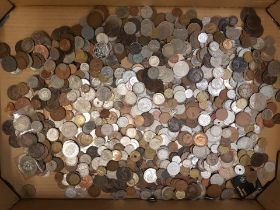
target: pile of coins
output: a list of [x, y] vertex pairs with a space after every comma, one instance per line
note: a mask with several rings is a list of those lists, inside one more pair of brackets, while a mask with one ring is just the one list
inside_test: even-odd
[[7, 89], [7, 95], [12, 101], [6, 106], [11, 118], [3, 123], [3, 132], [9, 136], [9, 143], [13, 148], [25, 147], [25, 153], [18, 158], [18, 168], [25, 177], [53, 174], [59, 188], [64, 189], [66, 197], [103, 197], [110, 194], [112, 199], [132, 198], [139, 197], [143, 199], [200, 199], [204, 198], [227, 199], [242, 197], [235, 189], [232, 179], [239, 178], [254, 186], [261, 180], [269, 181], [274, 177], [275, 164], [268, 160], [268, 156], [265, 152], [266, 139], [258, 137], [263, 127], [270, 127], [280, 123], [280, 118], [275, 100], [280, 102], [280, 92], [276, 86], [280, 72], [280, 62], [274, 59], [275, 49], [272, 37], [261, 38], [263, 31], [260, 19], [252, 8], [244, 8], [241, 12], [243, 28], [237, 26], [238, 20], [236, 16], [222, 17], [218, 16], [198, 18], [195, 9], [184, 10], [174, 7], [171, 12], [161, 13], [151, 6], [137, 7], [119, 7], [115, 9], [115, 14], [111, 15], [105, 6], [96, 6], [80, 24], [56, 28], [50, 35], [43, 31], [36, 31], [29, 37], [17, 42], [14, 56], [10, 54], [10, 47], [5, 43], [0, 43], [1, 68], [16, 75], [26, 68], [35, 72], [27, 81], [12, 85]]

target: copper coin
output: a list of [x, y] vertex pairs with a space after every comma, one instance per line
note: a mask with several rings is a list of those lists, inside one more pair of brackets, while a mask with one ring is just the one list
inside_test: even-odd
[[192, 120], [198, 119], [201, 109], [198, 107], [190, 107], [186, 109], [187, 117]]
[[272, 118], [274, 123], [276, 124], [280, 124], [280, 113], [276, 113], [273, 117], [274, 118]]
[[58, 121], [63, 120], [65, 118], [66, 114], [66, 110], [62, 107], [61, 106], [53, 110], [51, 110], [50, 115], [53, 120]]
[[21, 145], [26, 147], [31, 146], [31, 145], [36, 143], [38, 139], [36, 135], [33, 133], [28, 132], [23, 134], [20, 137], [20, 143]]
[[55, 73], [57, 76], [58, 77], [61, 79], [68, 79], [68, 78], [70, 75], [70, 68], [65, 64], [61, 64], [57, 65], [57, 66], [55, 70]]
[[16, 111], [17, 110], [19, 110], [24, 108], [27, 107], [31, 106], [31, 103], [29, 99], [25, 97], [22, 97], [20, 98], [14, 103]]
[[154, 118], [152, 114], [148, 112], [146, 112], [142, 114], [143, 119], [144, 117], [144, 122], [143, 126], [148, 127], [152, 125], [154, 121]]
[[251, 115], [250, 117], [249, 113], [245, 112], [239, 112], [236, 116], [236, 122], [239, 126], [244, 127], [245, 127], [251, 124]]
[[182, 145], [183, 146], [191, 146], [193, 143], [194, 142], [193, 137], [190, 133], [184, 132], [182, 132], [182, 136], [179, 140], [178, 138], [178, 143]]
[[35, 45], [34, 48], [33, 52], [42, 54], [46, 60], [49, 56], [49, 52], [47, 47], [43, 45]]
[[197, 133], [193, 136], [194, 142], [197, 146], [203, 146], [207, 145], [208, 141], [208, 139], [206, 135], [206, 134], [199, 132], [201, 133]]
[[11, 50], [8, 44], [3, 42], [0, 42], [0, 58], [2, 58], [2, 57], [10, 55]]
[[102, 25], [103, 20], [103, 16], [102, 13], [98, 10], [93, 10], [92, 13], [91, 11], [87, 17], [87, 22], [89, 25], [90, 26], [94, 28], [97, 28]]
[[82, 188], [86, 188], [87, 190], [91, 185], [92, 187], [93, 182], [93, 178], [89, 175], [85, 176], [84, 176], [79, 184]]
[[224, 120], [227, 118], [228, 114], [227, 110], [222, 108], [220, 110], [219, 108], [216, 112], [216, 118], [223, 121]]
[[142, 115], [137, 115], [136, 117], [135, 115], [134, 122], [136, 127], [140, 127], [140, 126], [144, 125], [145, 119]]
[[214, 184], [213, 184], [209, 186], [206, 190], [207, 195], [213, 198], [219, 198], [222, 192], [222, 190], [221, 186]]
[[137, 16], [139, 12], [139, 8], [136, 6], [130, 6], [129, 9], [129, 14], [132, 16]]
[[177, 7], [172, 9], [172, 14], [176, 17], [180, 17], [183, 13], [183, 11], [181, 10], [182, 9]]
[[19, 88], [20, 87], [16, 85], [12, 85], [8, 87], [7, 92], [8, 97], [12, 100], [16, 100], [21, 97], [21, 92]]

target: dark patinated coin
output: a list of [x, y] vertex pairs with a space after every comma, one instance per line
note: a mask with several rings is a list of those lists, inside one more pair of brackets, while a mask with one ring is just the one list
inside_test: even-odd
[[268, 158], [268, 155], [264, 153], [254, 153], [251, 158], [251, 165], [254, 167], [260, 167], [262, 165], [266, 162], [267, 162]]
[[131, 54], [137, 54], [141, 52], [142, 48], [142, 47], [138, 42], [135, 42], [131, 43], [128, 47], [128, 48]]
[[89, 134], [95, 129], [96, 125], [94, 121], [90, 121], [85, 123], [84, 123], [82, 127], [82, 131], [86, 134]]
[[280, 124], [280, 113], [276, 113], [273, 117], [272, 119], [275, 124]]
[[35, 143], [37, 144], [32, 144], [32, 145], [28, 147], [28, 152], [30, 156], [36, 159], [40, 159], [43, 155], [45, 153], [45, 149], [46, 149], [44, 144], [40, 143]]
[[241, 57], [237, 57], [235, 58], [234, 58], [231, 65], [232, 65], [232, 70], [237, 72], [241, 72], [246, 71], [244, 70], [248, 68], [248, 63], [244, 60], [245, 59]]
[[23, 134], [19, 137], [19, 141], [21, 145], [21, 146], [26, 147], [28, 147], [32, 145], [37, 143], [38, 140], [38, 136], [37, 138], [36, 134], [29, 132], [27, 132]]
[[7, 141], [9, 141], [9, 145], [14, 148], [20, 148], [21, 146], [19, 143], [18, 137], [14, 134], [9, 136], [9, 140]]
[[173, 132], [177, 132], [181, 129], [182, 125], [181, 121], [174, 117], [172, 117], [168, 122], [168, 126], [169, 130]]
[[191, 69], [190, 69], [187, 75], [187, 77], [190, 81], [194, 83], [198, 83], [198, 82], [202, 81], [202, 80], [204, 76], [203, 71], [199, 68], [193, 68]]
[[268, 65], [268, 73], [272, 76], [273, 76], [277, 77], [280, 73], [280, 62], [275, 60], [271, 61]]
[[130, 168], [126, 167], [119, 167], [117, 170], [116, 175], [119, 181], [124, 182], [125, 182], [129, 181], [132, 177], [132, 173]]
[[22, 186], [21, 192], [22, 192], [23, 197], [30, 198], [35, 196], [36, 194], [36, 190], [35, 186], [30, 184], [25, 184], [27, 185]]
[[270, 75], [268, 71], [264, 71], [262, 74], [262, 81], [267, 84], [270, 85], [274, 84], [275, 82], [276, 84], [277, 78], [277, 77]]
[[13, 121], [11, 120], [6, 120], [2, 125], [2, 131], [7, 135], [13, 135], [15, 132], [15, 130], [13, 126]]
[[98, 149], [98, 148], [94, 146], [90, 146], [86, 151], [87, 154], [91, 156], [91, 158], [93, 158], [98, 156], [98, 151], [97, 153]]
[[256, 13], [254, 9], [249, 7], [246, 7], [242, 8], [240, 15], [240, 17], [242, 21], [246, 21], [245, 20], [248, 15], [256, 15]]
[[88, 193], [91, 197], [95, 198], [99, 196], [101, 194], [101, 190], [100, 187], [99, 187], [95, 185], [91, 185], [88, 189]]
[[13, 56], [8, 55], [3, 57], [2, 58], [2, 62], [1, 60], [2, 68], [7, 72], [12, 72], [16, 71], [17, 67], [17, 63], [15, 57]]
[[3, 42], [0, 42], [0, 58], [2, 58], [2, 57], [10, 55], [10, 52], [11, 50], [8, 44]]
[[148, 112], [144, 112], [146, 113], [142, 113], [142, 117], [144, 118], [144, 122], [143, 126], [148, 127], [152, 125], [154, 121], [154, 118], [152, 114]]

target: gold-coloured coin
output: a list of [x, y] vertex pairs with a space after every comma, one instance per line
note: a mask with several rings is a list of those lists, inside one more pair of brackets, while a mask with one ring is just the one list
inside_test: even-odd
[[246, 166], [250, 164], [250, 156], [246, 154], [242, 156], [241, 156], [239, 160], [240, 164], [244, 166]]
[[180, 173], [184, 176], [188, 176], [190, 173], [190, 168], [187, 168], [183, 166], [181, 166], [180, 169]]
[[73, 120], [75, 124], [79, 127], [81, 127], [85, 122], [85, 117], [83, 115], [79, 114], [73, 117], [75, 118]]
[[96, 171], [99, 176], [105, 176], [107, 171], [105, 167], [103, 166], [98, 166], [98, 167]]
[[200, 175], [200, 171], [197, 169], [191, 169], [190, 172], [190, 177], [194, 178], [198, 178]]
[[218, 152], [219, 151], [221, 155], [229, 152], [230, 149], [227, 147], [221, 146], [221, 144], [218, 148]]

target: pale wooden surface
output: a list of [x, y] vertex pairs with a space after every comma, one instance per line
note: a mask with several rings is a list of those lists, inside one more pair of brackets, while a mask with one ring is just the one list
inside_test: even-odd
[[[86, 15], [90, 11], [91, 7], [37, 7], [18, 7], [12, 12], [4, 27], [0, 28], [0, 40], [6, 42], [12, 46], [14, 46], [17, 40], [21, 39], [28, 36], [35, 30], [44, 30], [50, 33], [54, 28], [63, 25], [72, 25], [78, 22], [80, 18]], [[12, 183], [19, 192], [22, 185], [26, 183], [31, 183], [36, 185], [38, 198], [60, 198], [64, 197], [64, 191], [57, 188], [53, 176], [41, 177], [34, 177], [26, 180], [18, 171], [16, 163], [16, 158], [22, 153], [21, 149], [11, 149], [7, 140], [7, 136], [2, 135], [1, 144], [1, 175], [6, 179]], [[7, 118], [4, 108], [8, 101], [6, 94], [7, 87], [13, 83], [25, 80], [31, 73], [30, 71], [26, 71], [22, 74], [17, 76], [11, 75], [2, 71], [0, 72], [1, 86], [1, 123]], [[269, 143], [267, 149], [270, 159], [275, 160], [277, 151], [280, 150], [280, 142], [279, 138], [280, 132], [280, 126], [276, 126], [271, 129], [265, 129], [262, 135], [268, 138]], [[270, 18], [263, 9], [258, 9], [257, 13], [261, 16], [265, 30], [265, 35], [271, 34], [275, 38], [278, 51], [277, 56], [278, 60], [280, 57], [280, 35], [279, 30], [272, 22]], [[240, 9], [220, 9], [200, 8], [202, 9], [197, 9], [199, 17], [206, 16], [220, 15], [223, 16], [235, 15], [239, 16]], [[167, 11], [167, 8], [161, 8], [160, 11]]]
[[275, 1], [273, 0], [217, 0], [213, 0], [209, 1], [205, 0], [143, 0], [139, 1], [129, 0], [121, 0], [123, 1], [115, 0], [81, 0], [77, 1], [73, 0], [74, 1], [68, 0], [11, 0], [16, 6], [37, 5], [56, 5], [65, 6], [71, 5], [76, 6], [99, 5], [120, 6], [120, 5], [124, 6], [131, 5], [144, 5], [167, 6], [171, 6], [178, 5], [176, 6], [195, 7], [215, 7], [213, 8], [222, 7], [234, 7], [232, 8], [241, 7], [266, 7]]

